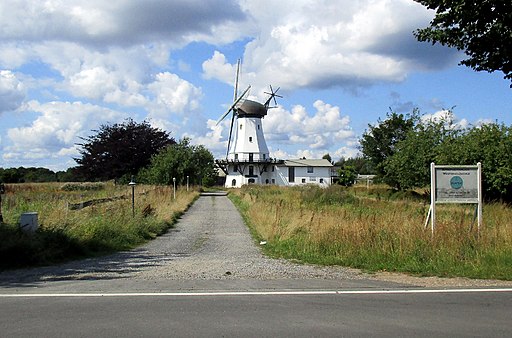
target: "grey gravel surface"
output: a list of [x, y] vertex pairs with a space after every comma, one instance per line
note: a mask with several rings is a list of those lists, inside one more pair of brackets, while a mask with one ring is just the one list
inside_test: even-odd
[[240, 215], [230, 200], [225, 195], [202, 195], [168, 233], [134, 250], [103, 257], [70, 262], [62, 265], [4, 272], [0, 274], [0, 286], [50, 281], [126, 279], [147, 281], [158, 280], [229, 280], [252, 279], [262, 280], [283, 279], [360, 279], [365, 277], [358, 270], [340, 267], [321, 267], [298, 264], [284, 260], [267, 258], [262, 254], [258, 243], [254, 242]]

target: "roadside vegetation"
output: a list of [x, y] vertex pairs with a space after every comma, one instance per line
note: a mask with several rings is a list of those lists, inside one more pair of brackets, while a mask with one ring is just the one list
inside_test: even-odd
[[229, 196], [239, 208], [257, 241], [267, 241], [262, 247], [269, 256], [291, 259], [307, 263], [350, 266], [368, 271], [394, 271], [426, 276], [456, 276], [476, 278], [512, 280], [512, 207], [502, 203], [488, 203], [484, 205], [484, 224], [478, 233], [473, 222], [474, 205], [438, 205], [437, 210], [437, 226], [433, 238], [430, 229], [424, 228], [430, 198], [423, 192], [397, 191], [379, 185], [369, 188], [358, 186], [349, 188], [338, 186], [323, 189], [313, 186], [300, 187], [248, 186], [238, 190], [231, 190]]
[[[0, 224], [0, 270], [29, 266], [50, 264], [78, 258], [107, 254], [115, 251], [131, 249], [166, 232], [199, 195], [198, 188], [191, 188], [188, 192], [185, 187], [178, 188], [174, 200], [172, 187], [162, 186], [137, 185], [135, 189], [135, 216], [132, 215], [131, 188], [126, 185], [116, 185], [110, 183], [82, 183], [6, 184], [6, 194], [2, 195], [2, 211], [4, 223]], [[20, 215], [25, 212], [38, 212], [39, 228], [34, 234], [26, 233], [20, 230], [18, 224]], [[85, 201], [96, 201], [101, 202], [73, 211], [70, 205], [78, 205]]]

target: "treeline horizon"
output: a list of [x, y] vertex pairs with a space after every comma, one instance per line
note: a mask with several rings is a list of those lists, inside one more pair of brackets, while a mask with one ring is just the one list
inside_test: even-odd
[[59, 182], [84, 182], [85, 178], [79, 174], [76, 167], [71, 167], [65, 170], [54, 171], [44, 167], [27, 167], [22, 166], [18, 167], [14, 167], [6, 168], [0, 167], [0, 183], [36, 183]]

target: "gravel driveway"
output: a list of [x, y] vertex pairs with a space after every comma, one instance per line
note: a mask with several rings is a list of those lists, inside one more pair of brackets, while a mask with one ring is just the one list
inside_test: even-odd
[[225, 195], [212, 194], [201, 196], [179, 221], [174, 229], [143, 246], [133, 250], [103, 257], [75, 261], [56, 266], [0, 272], [0, 287], [13, 287], [23, 285], [35, 285], [50, 283], [55, 281], [92, 280], [131, 280], [145, 283], [161, 281], [240, 280], [332, 280], [352, 282], [356, 283], [361, 280], [386, 281], [395, 283], [422, 286], [463, 286], [512, 285], [510, 282], [480, 281], [461, 279], [421, 278], [402, 275], [384, 273], [368, 275], [354, 269], [339, 267], [322, 267], [298, 264], [284, 260], [267, 258], [262, 255], [259, 247], [252, 239], [239, 213], [229, 199]]
[[277, 279], [357, 279], [363, 277], [358, 270], [338, 267], [334, 268], [303, 265], [281, 260], [267, 258], [262, 255], [259, 247], [252, 239], [239, 213], [229, 199], [225, 195], [212, 194], [201, 196], [181, 218], [174, 229], [143, 246], [133, 250], [98, 258], [93, 258], [71, 262], [56, 266], [17, 270], [0, 273], [0, 286], [15, 284], [69, 280], [123, 279], [156, 280], [162, 279], [171, 280], [201, 280], [256, 279], [262, 280]]

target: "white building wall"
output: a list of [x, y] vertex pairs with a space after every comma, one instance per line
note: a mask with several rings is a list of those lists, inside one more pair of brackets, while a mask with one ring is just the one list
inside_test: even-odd
[[302, 166], [293, 167], [295, 171], [295, 177], [293, 182], [290, 182], [289, 171], [289, 166], [278, 166], [278, 171], [277, 175], [279, 179], [277, 185], [288, 185], [292, 186], [310, 184], [314, 184], [326, 187], [331, 184], [331, 178], [330, 167], [311, 167], [313, 170], [312, 174], [308, 172], [308, 167], [300, 167]]
[[233, 142], [228, 153], [228, 160], [249, 161], [250, 159], [250, 154], [252, 154], [252, 161], [264, 161], [269, 159], [269, 151], [264, 138], [261, 118], [251, 117], [245, 117], [243, 118], [237, 118], [234, 126], [233, 135]]

